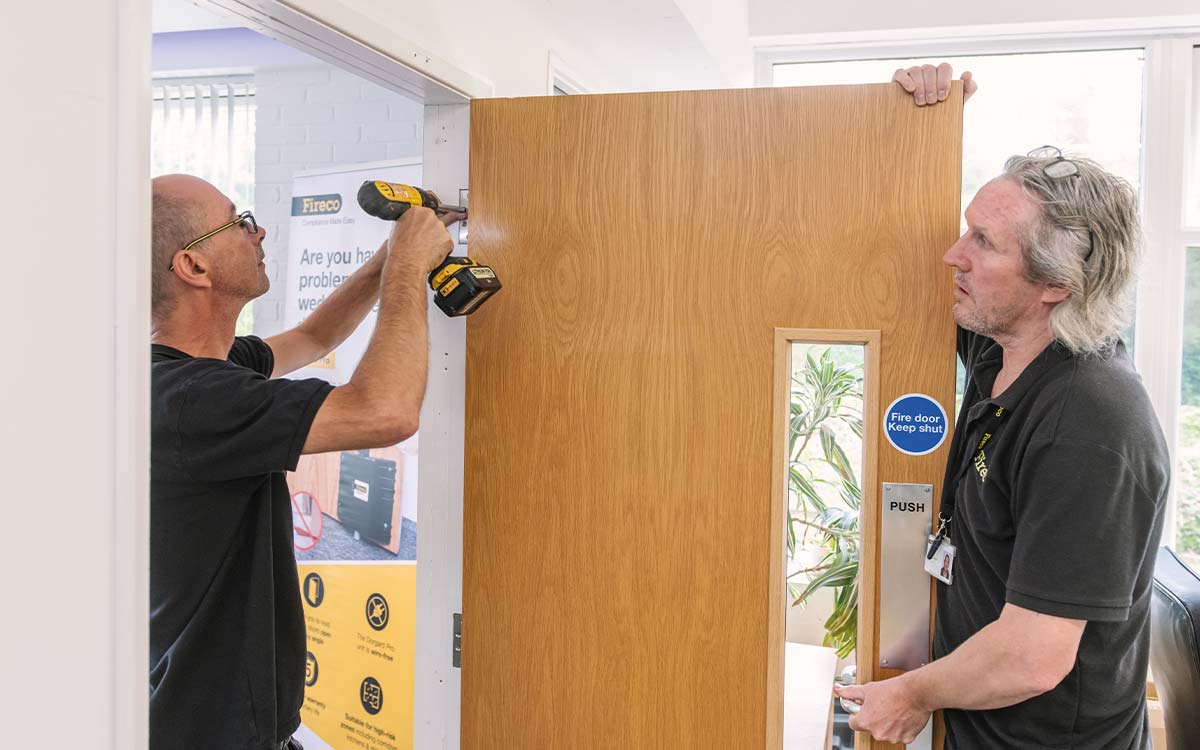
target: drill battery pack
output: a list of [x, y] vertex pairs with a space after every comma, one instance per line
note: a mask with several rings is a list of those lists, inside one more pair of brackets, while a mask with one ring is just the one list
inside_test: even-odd
[[479, 264], [469, 258], [450, 256], [440, 266], [430, 273], [429, 280], [430, 287], [434, 290], [435, 303], [448, 316], [459, 316], [469, 314], [503, 286], [495, 273], [490, 267]]

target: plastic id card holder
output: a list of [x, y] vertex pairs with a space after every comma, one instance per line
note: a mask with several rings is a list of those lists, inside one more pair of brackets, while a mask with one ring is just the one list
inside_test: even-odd
[[[933, 577], [949, 585], [953, 583], [953, 571], [956, 549], [947, 536], [942, 541], [931, 558], [927, 557], [924, 564], [924, 570]], [[927, 552], [935, 537], [929, 536], [927, 542]]]

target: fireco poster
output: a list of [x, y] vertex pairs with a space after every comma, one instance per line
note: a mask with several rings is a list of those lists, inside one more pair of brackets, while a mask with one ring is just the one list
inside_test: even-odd
[[[294, 540], [308, 636], [303, 724], [297, 735], [308, 750], [412, 750], [413, 728], [417, 520], [417, 466], [419, 435], [390, 448], [303, 456], [296, 471], [287, 476], [292, 498]], [[357, 205], [357, 189], [368, 179], [420, 185], [421, 163], [409, 160], [297, 173], [293, 183], [284, 319], [287, 328], [297, 325], [381, 247], [392, 225], [367, 214]], [[348, 382], [371, 336], [377, 310], [373, 310], [345, 343], [328, 356], [290, 375], [296, 378], [319, 377], [337, 386]]]

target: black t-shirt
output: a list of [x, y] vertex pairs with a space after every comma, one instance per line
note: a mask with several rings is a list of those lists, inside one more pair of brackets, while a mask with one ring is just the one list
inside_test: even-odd
[[151, 416], [150, 747], [154, 750], [273, 750], [299, 726], [305, 668], [306, 636], [293, 548], [290, 499], [284, 472], [295, 468], [314, 417], [332, 387], [322, 380], [270, 380], [274, 355], [262, 339], [236, 338], [228, 359], [196, 358], [166, 346], [152, 346]]
[[934, 653], [940, 659], [998, 617], [1006, 602], [1039, 613], [1087, 621], [1073, 669], [1054, 690], [1009, 707], [984, 711], [946, 710], [947, 747], [959, 750], [995, 748], [1098, 750], [1141, 750], [1151, 747], [1145, 708], [1145, 686], [1149, 649], [1149, 612], [1154, 559], [1161, 534], [1170, 467], [1166, 444], [1146, 392], [1120, 342], [1104, 355], [1077, 357], [1056, 342], [1043, 351], [997, 399], [990, 396], [1002, 362], [1002, 349], [991, 339], [960, 330], [958, 347], [969, 377], [944, 482], [943, 504], [953, 495], [955, 511], [948, 535], [957, 549], [952, 586], [939, 583]]

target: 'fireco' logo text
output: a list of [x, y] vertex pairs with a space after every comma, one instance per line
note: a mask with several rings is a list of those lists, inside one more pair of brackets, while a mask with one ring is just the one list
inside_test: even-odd
[[974, 465], [981, 478], [981, 481], [986, 481], [988, 470], [986, 462], [986, 457], [984, 452], [981, 448], [975, 457], [974, 461]]
[[339, 212], [342, 206], [342, 199], [340, 194], [328, 194], [324, 195], [304, 196], [293, 197], [291, 216], [307, 216], [329, 214], [335, 214]]

